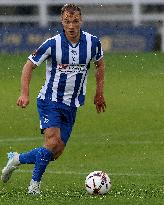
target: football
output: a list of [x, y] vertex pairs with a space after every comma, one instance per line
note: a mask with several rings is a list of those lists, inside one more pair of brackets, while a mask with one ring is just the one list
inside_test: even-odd
[[106, 172], [100, 171], [96, 171], [92, 172], [86, 177], [85, 182], [85, 187], [86, 189], [89, 194], [105, 194], [110, 190], [111, 186], [111, 181], [109, 177]]

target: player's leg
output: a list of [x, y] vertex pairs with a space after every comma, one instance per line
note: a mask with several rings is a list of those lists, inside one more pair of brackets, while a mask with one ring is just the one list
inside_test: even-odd
[[[39, 193], [39, 185], [42, 177], [50, 161], [54, 161], [53, 160], [58, 158], [58, 154], [64, 150], [64, 146], [61, 140], [60, 139], [60, 127], [61, 121], [60, 116], [60, 112], [56, 107], [52, 107], [53, 104], [49, 102], [49, 103], [46, 102], [38, 99], [38, 109], [40, 117], [40, 127], [45, 139], [44, 146], [44, 150], [47, 150], [47, 154], [42, 155], [42, 157], [39, 153], [36, 157], [36, 159], [31, 181], [28, 189], [30, 194], [31, 193], [35, 193], [37, 189]], [[42, 159], [45, 158], [45, 160]]]
[[[63, 109], [53, 109], [53, 113], [51, 110], [52, 115], [53, 116], [49, 115], [49, 122], [45, 124], [43, 120], [41, 122], [41, 126], [44, 130], [44, 136], [45, 140], [44, 144], [44, 148], [48, 150], [52, 153], [55, 160], [63, 153], [65, 146], [71, 134], [72, 128], [74, 124], [76, 115], [76, 108], [73, 109], [67, 109], [69, 110]], [[36, 161], [32, 177], [32, 181], [36, 182], [40, 182], [42, 176], [46, 168], [46, 164], [43, 165], [45, 166], [41, 166], [42, 161], [38, 160], [39, 161]], [[56, 127], [54, 126], [55, 127], [52, 126], [48, 128], [45, 128], [45, 125], [46, 127], [48, 123], [52, 123], [51, 125], [56, 125]], [[29, 186], [29, 191], [32, 190]]]
[[[59, 157], [63, 151], [65, 146], [63, 142], [60, 137], [60, 128], [55, 128], [51, 127], [53, 128], [48, 128], [44, 130], [45, 141], [43, 149], [39, 151], [37, 155], [36, 156], [35, 165], [32, 176], [32, 180], [35, 181], [40, 182], [41, 180], [41, 178], [49, 162]], [[46, 149], [46, 153], [45, 151]]]
[[[49, 152], [53, 153], [53, 156], [51, 154], [51, 158], [47, 158], [44, 161], [43, 156], [37, 155], [35, 165], [32, 176], [32, 179], [28, 188], [28, 193], [37, 194], [35, 193], [40, 193], [40, 182], [43, 175], [49, 162], [53, 160], [54, 159], [56, 160], [63, 152], [65, 147], [65, 145], [61, 138], [60, 133], [60, 128], [50, 127], [51, 128], [46, 128], [44, 131], [44, 135], [45, 139], [44, 146], [45, 149], [49, 150]], [[53, 157], [53, 159], [52, 158]]]

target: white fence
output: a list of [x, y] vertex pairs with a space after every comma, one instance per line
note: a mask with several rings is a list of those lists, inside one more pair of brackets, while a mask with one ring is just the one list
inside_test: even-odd
[[[139, 25], [143, 22], [148, 21], [148, 22], [153, 21], [164, 21], [164, 13], [162, 14], [151, 14], [147, 13], [147, 14], [142, 13], [142, 6], [147, 5], [164, 5], [164, 0], [89, 0], [74, 0], [73, 2], [78, 4], [79, 5], [91, 6], [92, 10], [93, 10], [97, 7], [105, 7], [113, 5], [126, 6], [131, 6], [131, 9], [129, 13], [125, 14], [114, 13], [112, 14], [108, 13], [102, 14], [104, 13], [89, 14], [85, 15], [85, 19], [83, 20], [90, 21], [129, 21], [133, 22], [134, 25]], [[38, 0], [32, 1], [34, 0], [0, 0], [0, 6], [11, 6], [11, 7], [24, 5], [29, 6], [37, 6], [40, 14], [36, 15], [21, 16], [15, 15], [0, 15], [0, 22], [40, 22], [38, 23], [42, 26], [46, 26], [49, 22], [55, 21], [59, 21], [60, 20], [59, 16], [51, 15], [48, 14], [47, 10], [48, 6], [61, 5], [65, 4], [66, 3], [72, 2], [73, 1], [59, 0]], [[98, 11], [103, 11], [103, 8]]]
[[[91, 21], [120, 22], [131, 22], [135, 26], [141, 25], [141, 24], [149, 22], [162, 22], [160, 30], [162, 39], [162, 51], [164, 51], [164, 13], [156, 13], [154, 14], [146, 12], [147, 13], [143, 12], [143, 7], [149, 5], [155, 6], [156, 5], [160, 5], [164, 6], [164, 0], [76, 0], [72, 1], [66, 0], [0, 0], [0, 7], [5, 7], [5, 6], [9, 7], [26, 6], [35, 6], [38, 10], [38, 14], [28, 15], [8, 15], [7, 12], [4, 16], [0, 14], [0, 23], [5, 23], [34, 22], [39, 23], [40, 26], [47, 26], [51, 22], [56, 22], [60, 21], [60, 15], [53, 15], [48, 13], [48, 7], [53, 6], [61, 6], [67, 3], [75, 3], [79, 5], [84, 9], [84, 21]], [[110, 8], [114, 5], [120, 8], [119, 11], [114, 12], [110, 12]], [[122, 8], [126, 8], [124, 7], [130, 8], [123, 12], [122, 13]], [[89, 12], [85, 12], [88, 9]]]

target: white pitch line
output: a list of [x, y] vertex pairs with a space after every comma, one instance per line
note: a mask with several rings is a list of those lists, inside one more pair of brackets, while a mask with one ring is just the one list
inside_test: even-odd
[[[93, 144], [104, 144], [104, 143], [109, 145], [112, 144], [124, 145], [131, 144], [164, 144], [164, 141], [158, 141], [152, 140], [154, 141], [149, 140], [145, 141], [139, 140], [138, 141], [134, 140], [129, 141], [117, 140], [113, 140], [112, 141], [111, 136], [121, 137], [120, 136], [136, 136], [148, 135], [151, 133], [157, 134], [158, 133], [164, 133], [164, 129], [160, 130], [156, 130], [138, 131], [127, 132], [123, 133], [112, 132], [114, 133], [103, 133], [102, 137], [105, 138], [103, 141], [92, 141]], [[0, 143], [12, 143], [34, 141], [39, 141], [43, 140], [43, 137], [40, 136], [36, 137], [38, 136], [33, 137], [33, 136], [26, 137], [14, 136], [14, 138], [9, 136], [8, 136], [4, 138], [4, 136], [0, 136]], [[84, 141], [80, 143], [82, 143], [85, 145], [89, 144], [88, 142]], [[80, 137], [84, 137], [85, 140], [86, 135], [80, 135]], [[77, 135], [77, 140], [78, 138], [79, 134], [75, 134], [73, 135]], [[74, 143], [74, 141], [70, 142], [73, 143]], [[76, 140], [75, 143], [77, 143]]]
[[28, 137], [21, 137], [12, 139], [14, 138], [9, 138], [5, 137], [8, 139], [0, 139], [0, 143], [9, 142], [15, 142], [28, 141], [34, 141], [41, 140], [44, 138], [38, 137], [30, 137], [26, 138]]
[[[121, 137], [122, 136], [136, 136], [134, 137], [145, 135], [153, 134], [157, 135], [159, 132], [160, 134], [164, 133], [164, 129], [160, 129], [162, 130], [152, 130], [140, 131], [136, 131], [121, 133], [114, 132], [112, 133], [103, 133], [102, 137], [107, 139], [106, 140], [106, 141], [110, 141], [111, 144], [112, 142], [110, 140], [111, 136]], [[44, 138], [40, 136], [37, 137], [36, 135], [35, 137], [31, 136], [27, 137], [19, 136], [14, 136], [14, 138], [10, 136], [0, 136], [0, 143], [6, 142], [10, 142], [33, 141], [41, 140]], [[157, 143], [154, 141], [131, 141], [133, 144], [133, 142], [137, 144], [138, 142], [152, 143]], [[78, 139], [79, 134], [75, 133], [74, 136], [76, 135]], [[86, 137], [86, 135], [80, 135], [80, 137]], [[164, 143], [164, 141], [160, 142], [156, 142], [159, 143]], [[123, 141], [120, 143], [124, 142], [125, 143], [127, 142]], [[117, 141], [113, 141], [114, 143]], [[92, 136], [95, 137], [95, 135]], [[96, 136], [98, 136], [97, 134]], [[119, 140], [118, 142], [120, 142]]]
[[[131, 176], [146, 177], [158, 177], [156, 176], [163, 177], [164, 175], [164, 174], [159, 174], [143, 173], [108, 173], [110, 177], [111, 176]], [[84, 172], [68, 171], [60, 171], [46, 170], [46, 173], [50, 174], [65, 175], [87, 175], [90, 173], [88, 172]], [[21, 170], [16, 170], [16, 172], [23, 173], [32, 173], [33, 170], [25, 170], [19, 169]]]
[[[98, 141], [92, 141], [92, 144], [109, 144], [107, 145], [114, 144], [122, 145], [133, 144], [164, 144], [164, 141], [149, 141], [151, 140], [146, 141], [146, 140], [144, 141], [140, 140], [142, 141], [137, 141], [133, 140], [129, 141], [125, 141], [117, 140], [119, 141], [113, 140], [111, 140], [110, 137], [106, 136], [107, 137], [106, 140], [101, 141], [97, 140]], [[21, 137], [13, 139], [14, 138], [6, 138], [8, 137], [1, 139], [0, 139], [0, 143], [11, 143], [24, 142], [28, 141], [26, 142], [33, 141], [40, 141], [44, 139], [41, 137], [33, 137], [29, 136], [31, 137], [26, 138], [28, 137]], [[80, 142], [85, 145], [89, 144], [88, 142], [82, 141]], [[74, 141], [70, 142], [73, 143], [74, 143]], [[75, 143], [77, 143], [76, 141]], [[1, 138], [1, 135], [0, 137]]]

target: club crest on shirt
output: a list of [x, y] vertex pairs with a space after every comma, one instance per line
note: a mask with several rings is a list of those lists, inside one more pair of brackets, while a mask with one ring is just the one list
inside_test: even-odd
[[71, 50], [71, 52], [73, 55], [77, 55], [77, 51], [75, 50]]
[[65, 73], [82, 73], [86, 71], [87, 69], [85, 64], [59, 64], [58, 67], [57, 67], [60, 72]]

